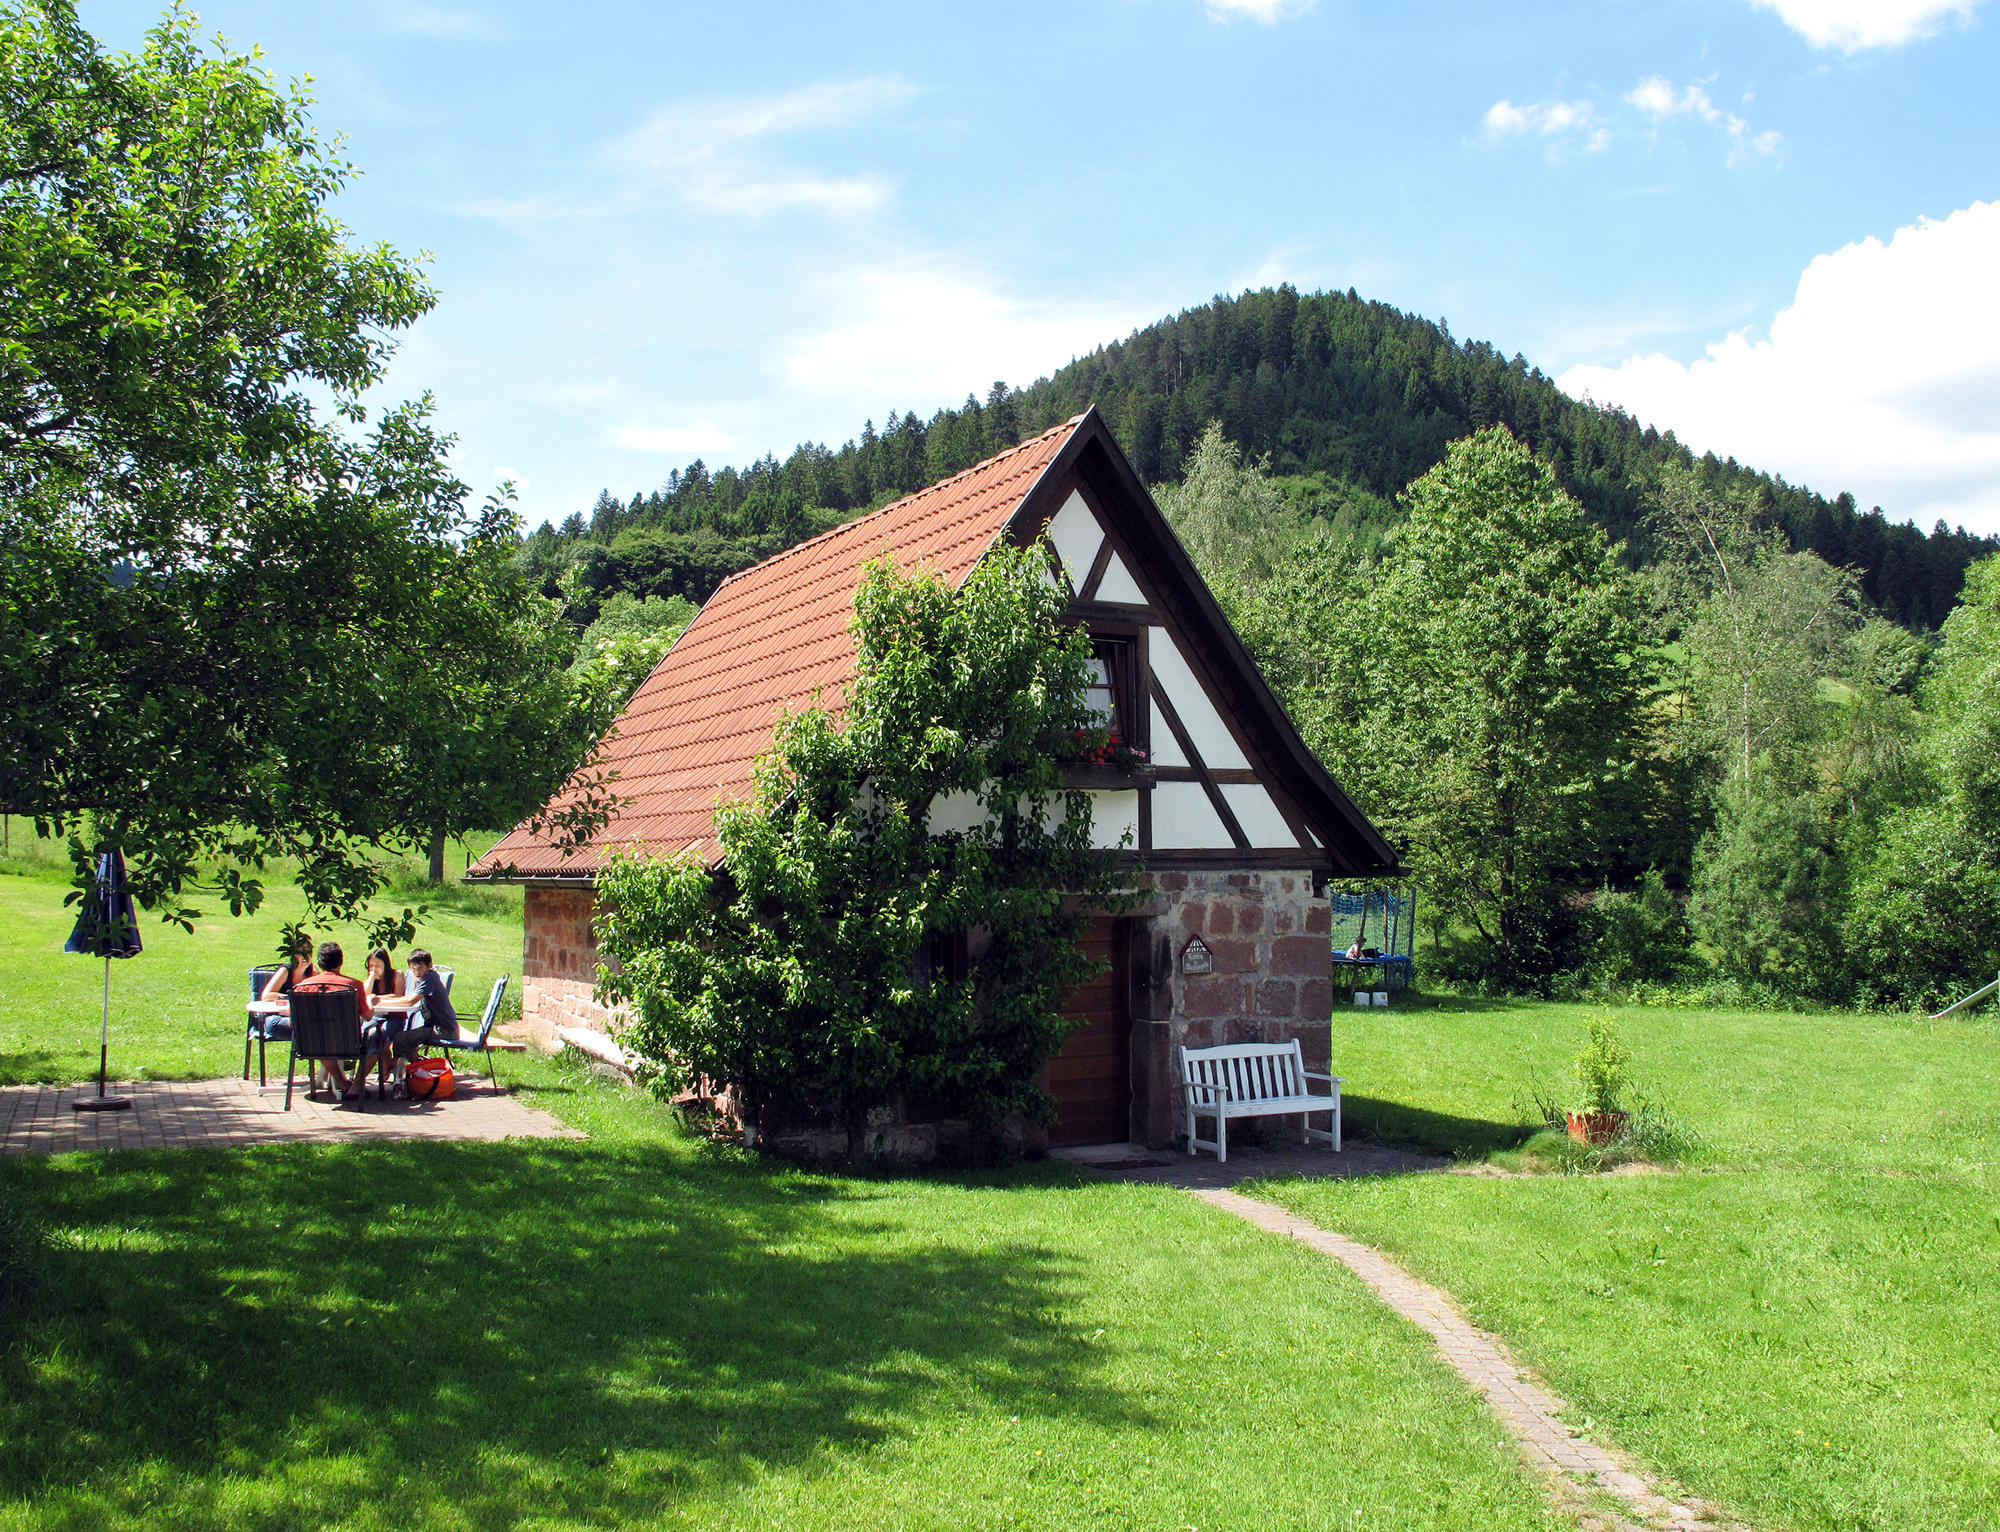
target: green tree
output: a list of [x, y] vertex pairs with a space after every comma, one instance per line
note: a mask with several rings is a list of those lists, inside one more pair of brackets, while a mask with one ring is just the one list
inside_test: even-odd
[[[823, 1115], [848, 1126], [850, 1153], [860, 1153], [868, 1111], [913, 1095], [992, 1128], [1012, 1112], [1047, 1119], [1050, 1104], [1032, 1079], [1068, 1031], [1057, 1010], [1091, 966], [1076, 948], [1081, 905], [1118, 905], [1113, 858], [1091, 848], [1089, 796], [1062, 790], [1062, 762], [1098, 741], [1084, 699], [1088, 646], [1080, 632], [1062, 627], [1039, 553], [1002, 550], [986, 558], [956, 591], [934, 575], [871, 564], [856, 599], [858, 669], [840, 716], [815, 707], [786, 720], [757, 776], [754, 800], [718, 811], [724, 867], [715, 878], [691, 860], [617, 859], [599, 875], [603, 994], [632, 1008], [629, 1039], [663, 1071], [653, 1083], [667, 1089], [696, 1072], [730, 1084], [765, 1129]], [[945, 799], [954, 828], [932, 831], [934, 814]]]
[[[424, 404], [391, 410], [369, 426], [357, 396], [380, 378], [395, 336], [432, 302], [418, 268], [385, 246], [356, 249], [325, 207], [351, 170], [311, 129], [301, 93], [279, 91], [251, 56], [202, 45], [192, 15], [175, 9], [133, 55], [107, 56], [77, 22], [70, 0], [11, 0], [0, 7], [0, 800], [88, 855], [90, 840], [124, 844], [141, 902], [191, 920], [186, 896], [206, 882], [237, 912], [257, 906], [264, 861], [294, 855], [315, 904], [349, 916], [379, 884], [374, 847], [424, 838], [430, 824], [394, 786], [406, 718], [449, 703], [459, 682], [451, 633], [510, 613], [535, 626], [524, 587], [492, 552], [518, 535], [510, 513], [471, 513]], [[552, 657], [528, 643], [512, 685], [533, 687]], [[603, 805], [587, 791], [571, 818], [578, 831]], [[310, 399], [331, 395], [330, 419]]]
[[1971, 565], [1960, 604], [1945, 623], [1935, 662], [1920, 687], [1925, 715], [1915, 769], [1921, 785], [1888, 811], [1860, 862], [1844, 927], [1855, 969], [1863, 984], [1885, 998], [1912, 1003], [1938, 1002], [2000, 971], [2000, 555]]
[[[1722, 494], [1711, 490], [1690, 470], [1671, 467], [1662, 473], [1655, 497], [1654, 527], [1661, 553], [1656, 583], [1683, 660], [1678, 680], [1691, 704], [1684, 715], [1695, 746], [1711, 754], [1736, 792], [1749, 795], [1766, 779], [1778, 791], [1796, 791], [1809, 776], [1827, 715], [1821, 684], [1840, 667], [1859, 617], [1854, 577], [1810, 553], [1788, 553], [1781, 535], [1764, 523], [1757, 501], [1740, 489]], [[1760, 758], [1770, 763], [1766, 773], [1755, 769]]]
[[1404, 524], [1379, 567], [1364, 573], [1336, 549], [1315, 550], [1269, 583], [1245, 613], [1244, 630], [1318, 753], [1396, 844], [1433, 906], [1471, 924], [1479, 938], [1481, 968], [1511, 982], [1543, 976], [1578, 961], [1578, 934], [1560, 883], [1574, 868], [1591, 863], [1626, 813], [1643, 685], [1635, 593], [1608, 541], [1537, 459], [1501, 426], [1454, 443], [1444, 462], [1408, 487]]
[[641, 597], [619, 590], [603, 603], [595, 620], [586, 628], [570, 673], [593, 694], [610, 698], [622, 708], [692, 621], [699, 608], [682, 596]]
[[1155, 487], [1156, 502], [1213, 591], [1231, 608], [1285, 565], [1286, 561], [1325, 536], [1314, 519], [1296, 510], [1268, 477], [1268, 460], [1246, 462], [1239, 447], [1225, 436], [1220, 422], [1211, 422], [1188, 454], [1181, 483]]

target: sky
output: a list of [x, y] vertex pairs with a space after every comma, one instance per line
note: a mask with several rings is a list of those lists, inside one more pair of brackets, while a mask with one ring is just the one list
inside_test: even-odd
[[[434, 395], [462, 476], [480, 492], [511, 478], [530, 524], [658, 486], [692, 458], [737, 463], [811, 439], [837, 445], [895, 410], [930, 414], [1000, 380], [1019, 386], [1152, 320], [1255, 285], [1353, 289], [1525, 356], [1573, 394], [1619, 405], [1687, 442], [1904, 519], [2000, 534], [2000, 0], [1582, 0], [1531, 5], [1421, 0], [1010, 0], [1004, 4], [517, 3], [513, 0], [216, 0], [196, 7], [207, 29], [261, 49], [280, 78], [311, 77], [320, 130], [341, 135], [361, 175], [334, 205], [357, 239], [424, 253], [441, 301], [404, 339], [382, 396]], [[137, 45], [159, 4], [80, 0], [83, 21], [114, 50]]]

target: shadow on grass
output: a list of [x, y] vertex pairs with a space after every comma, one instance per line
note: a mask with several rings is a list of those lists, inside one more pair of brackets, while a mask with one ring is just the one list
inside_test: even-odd
[[240, 1521], [219, 1499], [231, 1476], [265, 1477], [270, 1511], [316, 1519], [415, 1484], [406, 1525], [425, 1525], [424, 1496], [457, 1525], [508, 1527], [543, 1515], [595, 1524], [643, 1520], [692, 1495], [904, 1434], [916, 1420], [968, 1410], [1142, 1423], [1146, 1414], [1098, 1376], [1099, 1353], [1060, 1320], [1076, 1275], [1048, 1245], [986, 1229], [977, 1243], [951, 1244], [906, 1205], [870, 1212], [891, 1189], [720, 1165], [655, 1146], [437, 1144], [104, 1156], [0, 1166], [14, 1189], [69, 1235], [31, 1330], [0, 1363], [0, 1500], [36, 1500], [57, 1486], [82, 1519], [144, 1520], [170, 1508], [183, 1526]]
[[1492, 1152], [1515, 1149], [1539, 1130], [1539, 1126], [1456, 1116], [1389, 1100], [1343, 1094], [1342, 1111], [1344, 1131], [1351, 1137], [1369, 1142], [1457, 1158], [1482, 1158]]

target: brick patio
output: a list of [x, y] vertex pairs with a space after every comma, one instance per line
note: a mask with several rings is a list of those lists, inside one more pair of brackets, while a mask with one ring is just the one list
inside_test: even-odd
[[583, 1134], [487, 1085], [460, 1075], [457, 1096], [446, 1102], [370, 1101], [364, 1110], [295, 1092], [291, 1111], [285, 1111], [283, 1083], [262, 1088], [235, 1078], [189, 1082], [125, 1082], [112, 1089], [135, 1103], [129, 1112], [73, 1112], [70, 1100], [95, 1093], [94, 1085], [35, 1085], [0, 1089], [0, 1153], [56, 1153], [98, 1149], [232, 1147], [269, 1143], [410, 1140], [495, 1141], [510, 1138], [582, 1138]]

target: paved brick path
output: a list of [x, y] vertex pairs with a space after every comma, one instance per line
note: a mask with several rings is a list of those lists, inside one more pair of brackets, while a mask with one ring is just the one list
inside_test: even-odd
[[112, 1089], [134, 1101], [132, 1110], [112, 1113], [74, 1112], [68, 1103], [77, 1096], [94, 1094], [94, 1084], [0, 1088], [0, 1153], [54, 1153], [89, 1149], [219, 1147], [288, 1142], [331, 1142], [418, 1138], [463, 1141], [584, 1136], [555, 1118], [481, 1082], [459, 1077], [459, 1094], [445, 1103], [369, 1102], [364, 1110], [295, 1092], [291, 1111], [284, 1110], [284, 1085], [262, 1088], [236, 1078], [193, 1082], [126, 1082]]
[[1535, 1468], [1553, 1483], [1559, 1497], [1584, 1526], [1618, 1532], [1634, 1529], [1669, 1529], [1673, 1532], [1723, 1532], [1736, 1526], [1702, 1506], [1669, 1500], [1610, 1448], [1575, 1436], [1559, 1419], [1563, 1404], [1519, 1365], [1497, 1338], [1471, 1325], [1442, 1291], [1416, 1279], [1379, 1252], [1271, 1205], [1222, 1188], [1188, 1187], [1190, 1195], [1274, 1233], [1291, 1237], [1344, 1263], [1393, 1310], [1431, 1334], [1446, 1360], [1493, 1408]]

